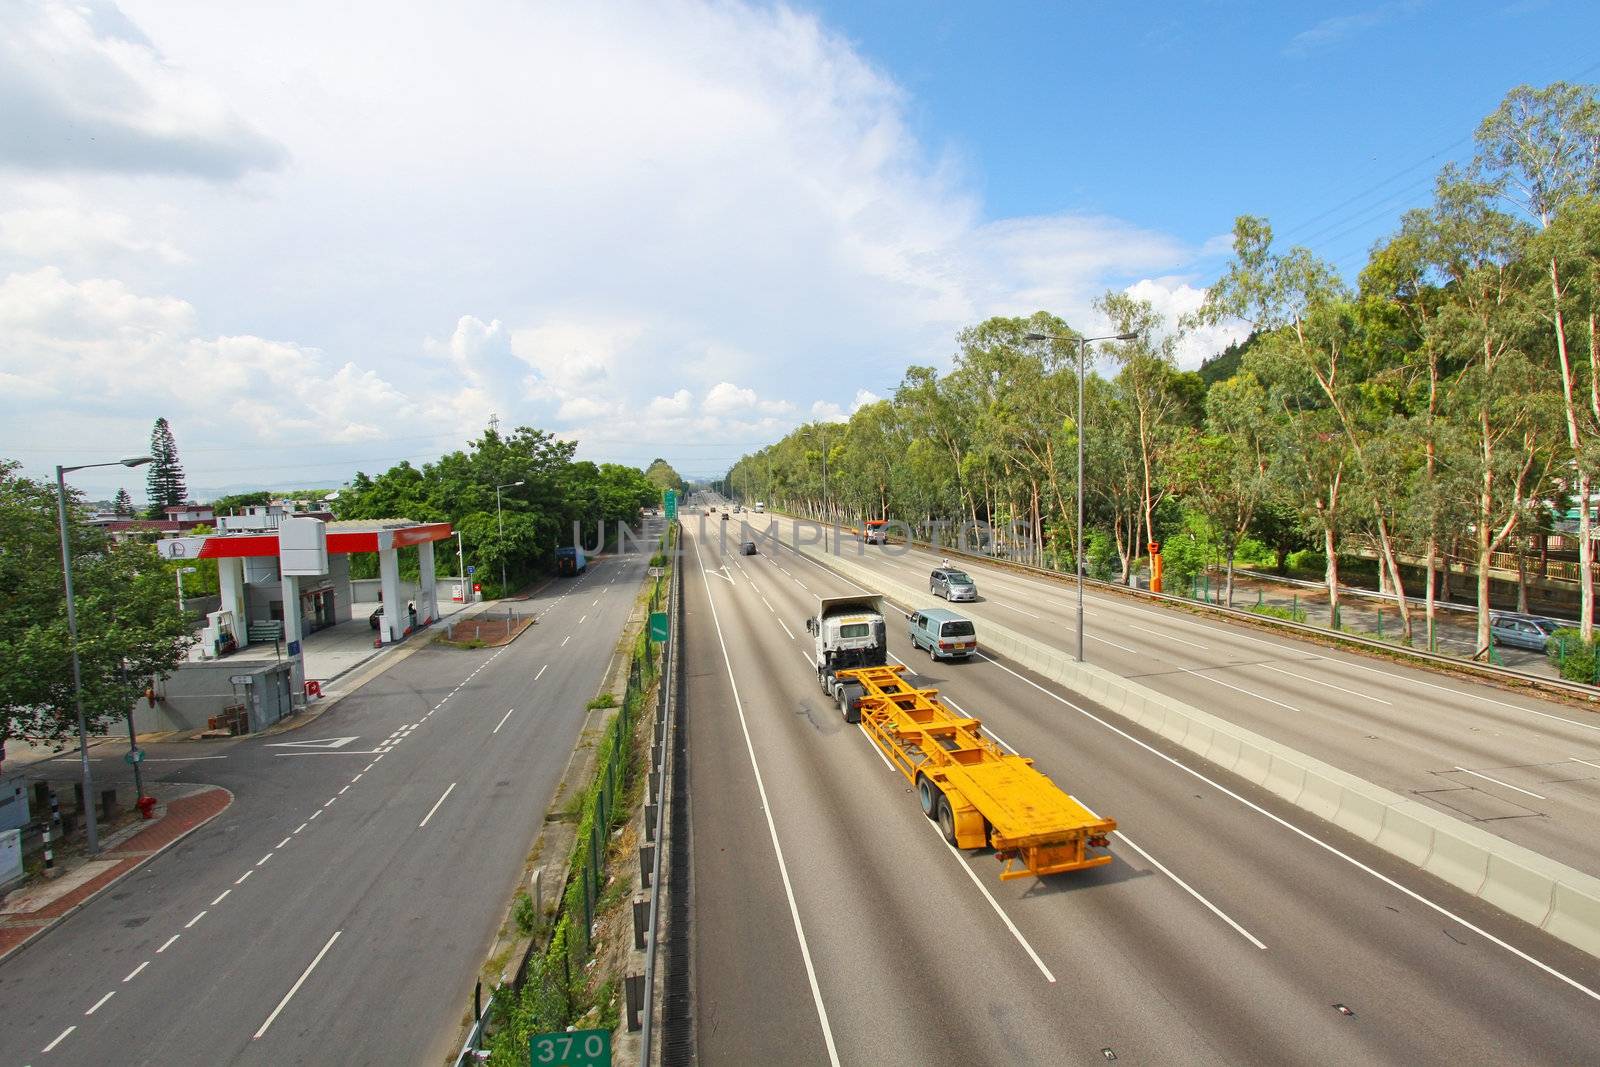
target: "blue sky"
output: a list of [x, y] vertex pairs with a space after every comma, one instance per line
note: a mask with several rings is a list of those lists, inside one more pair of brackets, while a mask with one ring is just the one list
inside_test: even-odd
[[[1130, 291], [1176, 323], [1222, 269], [1233, 217], [1258, 213], [1353, 277], [1372, 242], [1426, 198], [1444, 159], [1469, 154], [1472, 129], [1516, 83], [1600, 79], [1600, 18], [1592, 2], [1304, 4], [779, 4], [733, 0], [459, 0], [447, 9], [374, 0], [218, 4], [213, 0], [18, 0], [0, 5], [0, 452], [32, 472], [139, 451], [156, 416], [169, 418], [194, 489], [315, 487], [461, 447], [494, 417], [576, 439], [581, 458], [642, 464], [661, 454], [691, 476], [711, 475], [806, 420], [839, 418], [892, 390], [910, 363], [949, 367], [958, 331], [987, 317], [1050, 310], [1082, 330], [1100, 330], [1092, 301], [1107, 290]], [[1183, 336], [1178, 359], [1190, 368], [1243, 331], [1229, 323]], [[84, 472], [83, 488], [109, 496], [120, 472]]]
[[1576, 2], [1244, 3], [924, 3], [860, 0], [816, 6], [818, 11], [906, 89], [912, 125], [933, 153], [945, 152], [969, 172], [992, 217], [1039, 214], [1068, 208], [1112, 214], [1199, 243], [1228, 229], [1237, 213], [1265, 215], [1284, 239], [1305, 243], [1353, 275], [1373, 241], [1391, 230], [1402, 210], [1425, 202], [1441, 163], [1470, 155], [1472, 129], [1517, 84], [1594, 79], [1600, 68], [1600, 5]]

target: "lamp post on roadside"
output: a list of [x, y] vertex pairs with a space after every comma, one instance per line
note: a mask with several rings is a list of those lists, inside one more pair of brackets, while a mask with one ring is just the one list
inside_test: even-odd
[[505, 556], [503, 534], [503, 518], [501, 504], [501, 492], [504, 488], [517, 487], [526, 484], [522, 479], [514, 482], [496, 486], [497, 519], [498, 533], [501, 542], [500, 549], [502, 568], [502, 575], [501, 596], [505, 597], [507, 584]]
[[81, 668], [78, 650], [78, 636], [72, 577], [71, 553], [66, 504], [65, 474], [79, 470], [120, 465], [131, 468], [151, 463], [153, 456], [134, 456], [111, 462], [55, 467], [58, 492], [58, 518], [62, 555], [70, 654], [80, 751], [81, 775], [83, 780], [86, 833], [86, 850], [91, 856], [99, 853], [97, 819], [93, 799], [93, 785], [87, 750], [87, 733], [82, 691]]
[[828, 443], [825, 435], [821, 434], [818, 426], [802, 430], [803, 435], [808, 436], [818, 434], [821, 438], [821, 453], [823, 472], [823, 489], [824, 493], [823, 508], [823, 519], [825, 526], [829, 522], [830, 504], [828, 465]]
[[184, 609], [183, 575], [196, 573], [197, 569], [193, 567], [180, 567], [176, 569], [176, 575], [178, 606], [180, 616]]
[[1051, 340], [1075, 341], [1078, 346], [1077, 403], [1076, 427], [1077, 447], [1077, 465], [1076, 536], [1075, 545], [1077, 588], [1077, 661], [1084, 662], [1084, 544], [1084, 427], [1083, 422], [1086, 354], [1088, 344], [1104, 340], [1130, 341], [1137, 338], [1137, 334], [1131, 333], [1093, 337], [1078, 337], [1030, 332], [1024, 336], [1028, 341]]
[[458, 574], [462, 589], [462, 599], [464, 603], [466, 599], [466, 576], [464, 564], [464, 552], [461, 531], [458, 529], [454, 531], [458, 546]]

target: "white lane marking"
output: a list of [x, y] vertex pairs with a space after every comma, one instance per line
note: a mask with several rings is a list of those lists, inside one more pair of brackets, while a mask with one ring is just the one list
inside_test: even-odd
[[304, 830], [309, 823], [304, 822], [297, 827], [293, 833], [297, 834]]
[[265, 864], [276, 853], [272, 852], [269, 852], [256, 862], [255, 866], [259, 867]]
[[1585, 760], [1574, 757], [1569, 758], [1575, 762], [1598, 769], [1600, 769], [1600, 764], [1593, 763]]
[[792, 641], [796, 637], [779, 616], [777, 621], [779, 621], [780, 625]]
[[439, 808], [454, 789], [457, 783], [452, 782], [418, 825], [418, 829], [425, 827]]
[[834, 1067], [840, 1067], [840, 1061], [795, 897], [754, 749], [726, 644], [698, 542], [694, 542], [696, 555], [722, 653], [724, 663], [761, 801], [762, 812], [767, 823], [791, 917], [797, 936], [814, 1004], [822, 1029], [830, 1064]]
[[1179, 667], [1180, 671], [1195, 677], [1210, 681], [1245, 695], [1251, 696], [1283, 708], [1293, 712], [1300, 713], [1300, 709], [1255, 692], [1237, 686], [1194, 669]]
[[1265, 950], [1266, 946], [1246, 929], [1156, 859], [1120, 830], [1112, 832], [1114, 836], [1128, 845], [1190, 895], [1259, 949]]
[[122, 980], [125, 983], [129, 982], [136, 977], [148, 966], [150, 961], [147, 960], [142, 962], [129, 974]]
[[981, 652], [983, 658], [1049, 697], [1081, 714], [1166, 762], [1214, 788], [1218, 791], [1388, 886], [1548, 974], [1594, 1000], [1600, 1001], [1600, 992], [1590, 988], [1438, 904], [1325, 842], [1283, 818], [1271, 812], [1105, 720], [1025, 677]]
[[373, 762], [375, 763], [383, 758], [382, 753], [378, 754]]
[[275, 1020], [329, 950], [343, 931], [335, 931], [319, 952], [254, 1035], [252, 1040], [258, 1040], [264, 1035]]
[[206, 910], [202, 910], [187, 923], [185, 925], [184, 929], [190, 929], [200, 921], [209, 912]]
[[1131, 654], [1139, 655], [1139, 650], [1092, 634], [1085, 633], [1085, 638], [1091, 640], [1110, 645]]
[[561, 643], [561, 647], [564, 647], [566, 643], [570, 640], [570, 635], [569, 635], [563, 639]]
[[157, 954], [161, 954], [177, 940], [180, 938], [181, 934], [174, 934], [156, 950]]
[[320, 808], [312, 813], [308, 821], [315, 820], [322, 812]]
[[278, 850], [284, 847], [290, 842], [290, 837], [286, 837], [275, 846]]
[[[1041, 616], [1001, 601], [991, 601], [997, 606], [1006, 608], [1031, 617], [1037, 620], [1043, 619]], [[987, 599], [985, 603], [991, 603]]]
[[539, 672], [535, 676], [534, 681], [537, 681], [542, 675], [548, 667], [548, 663], [540, 668]]
[[514, 708], [509, 710], [502, 718], [497, 725], [492, 731], [492, 733], [498, 733], [500, 729], [514, 712]]
[[1332, 689], [1376, 703], [1392, 707], [1392, 703], [1368, 694], [1343, 688], [1332, 683], [1316, 679], [1308, 678], [1269, 664], [1257, 664], [1265, 668], [1312, 684], [1323, 688]]
[[361, 772], [356, 775], [352, 780], [352, 784], [359, 781], [363, 777], [365, 772]]
[[341, 788], [341, 789], [337, 795], [342, 796], [351, 788], [351, 784], [347, 784], [346, 786]]
[[770, 612], [776, 615], [776, 612], [771, 603], [758, 591], [758, 594]]
[[[958, 850], [949, 844], [935, 825], [924, 820], [938, 839], [956, 859], [958, 864], [973, 882], [1008, 929], [1045, 977], [1048, 983], [1054, 984], [1056, 980], [1051, 972], [1028, 941], [1001, 907]], [[858, 729], [868, 746], [894, 775], [904, 778], [868, 735], [864, 727], [858, 724]]]
[[580, 618], [579, 622], [580, 626], [586, 619], [588, 614], [585, 614]]
[[58, 1046], [63, 1040], [76, 1030], [76, 1025], [68, 1027], [59, 1035], [41, 1050], [41, 1054], [48, 1053]]
[[337, 796], [328, 799], [322, 806], [324, 809], [332, 805], [336, 800]]
[[598, 598], [593, 601], [591, 606], [597, 606], [599, 602]]
[[1162, 631], [1129, 623], [1128, 628], [1142, 631], [1160, 637], [1165, 640], [1209, 651], [1209, 647], [1198, 643], [1177, 638]]
[[1547, 800], [1547, 797], [1478, 772], [1456, 765], [1454, 769], [1518, 792], [1540, 800]]
[[226, 889], [211, 902], [210, 907], [214, 907], [220, 904], [231, 892], [231, 887], [230, 889]]
[[108, 1001], [109, 1001], [116, 991], [112, 990], [99, 999], [92, 1007], [85, 1011], [85, 1016], [91, 1016]]
[[[1555, 720], [1569, 725], [1600, 731], [1600, 725], [1582, 722], [1509, 703], [1468, 691], [1456, 689], [1419, 679], [1401, 675], [1404, 681], [1436, 689], [1458, 696], [1468, 697], [1501, 706], [1513, 710]], [[1338, 660], [1327, 657], [1315, 657], [1322, 660], [1382, 675], [1391, 682], [1397, 677], [1394, 673], [1343, 660]]]

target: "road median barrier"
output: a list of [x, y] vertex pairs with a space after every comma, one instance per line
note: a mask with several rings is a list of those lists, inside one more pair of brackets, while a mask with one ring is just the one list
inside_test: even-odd
[[[1053, 681], [1320, 818], [1585, 952], [1600, 958], [1600, 879], [1450, 816], [1205, 711], [1096, 666], [1077, 662], [1065, 653], [997, 624], [985, 622], [979, 638], [985, 650]], [[888, 578], [846, 557], [807, 545], [797, 550], [855, 584], [882, 594], [905, 610], [916, 610], [928, 594]]]

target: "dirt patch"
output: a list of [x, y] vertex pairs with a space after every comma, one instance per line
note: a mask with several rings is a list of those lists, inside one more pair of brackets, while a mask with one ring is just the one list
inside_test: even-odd
[[538, 621], [534, 615], [520, 616], [479, 616], [455, 622], [437, 639], [439, 644], [467, 648], [495, 647], [507, 644]]

